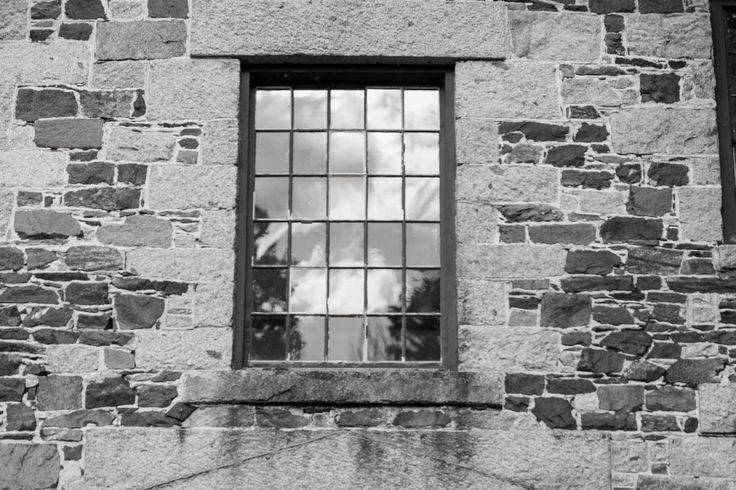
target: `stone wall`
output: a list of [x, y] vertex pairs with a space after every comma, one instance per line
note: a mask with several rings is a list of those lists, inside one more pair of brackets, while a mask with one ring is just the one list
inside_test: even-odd
[[[736, 249], [720, 243], [722, 236], [710, 20], [705, 0], [553, 0], [522, 2], [411, 0], [257, 0], [248, 2], [201, 0], [5, 0], [0, 3], [0, 458], [0, 486], [13, 488], [308, 487], [661, 488], [731, 489], [736, 483], [736, 391]], [[457, 260], [460, 374], [383, 373], [299, 374], [262, 370], [231, 373], [235, 222], [240, 58], [249, 61], [455, 61]]]

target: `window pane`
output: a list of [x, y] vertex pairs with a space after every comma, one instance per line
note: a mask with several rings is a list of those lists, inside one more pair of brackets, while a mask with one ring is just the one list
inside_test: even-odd
[[286, 316], [252, 316], [252, 347], [254, 360], [268, 361], [285, 360], [286, 356]]
[[288, 183], [289, 179], [286, 177], [255, 177], [254, 203], [255, 207], [254, 212], [255, 219], [282, 219], [288, 217]]
[[406, 308], [406, 312], [421, 313], [440, 313], [440, 270], [406, 270], [406, 295], [407, 299]]
[[256, 97], [255, 122], [255, 129], [290, 129], [291, 125], [291, 94], [290, 90], [256, 90]]
[[439, 135], [436, 133], [406, 133], [404, 136], [405, 148], [405, 157], [404, 161], [406, 174], [416, 174], [435, 175], [439, 174]]
[[313, 266], [325, 265], [326, 237], [326, 225], [322, 223], [292, 223], [291, 259], [291, 263], [295, 265], [300, 265], [304, 266], [308, 265]]
[[364, 126], [364, 90], [331, 90], [331, 127], [338, 129], [362, 129]]
[[406, 220], [440, 221], [440, 182], [439, 178], [406, 178]]
[[402, 125], [401, 114], [402, 110], [401, 93], [401, 89], [367, 89], [367, 123], [368, 129], [401, 129]]
[[361, 220], [365, 218], [365, 186], [363, 177], [331, 177], [330, 182], [329, 205], [329, 218], [332, 220]]
[[327, 90], [294, 90], [294, 129], [323, 129], [327, 127]]
[[326, 173], [326, 163], [327, 135], [323, 132], [313, 132], [307, 133], [295, 132], [293, 143], [293, 170], [294, 174], [322, 174]]
[[402, 225], [399, 223], [368, 223], [368, 266], [402, 266]]
[[367, 349], [368, 361], [401, 361], [401, 316], [393, 316], [391, 317], [369, 317], [367, 324]]
[[402, 178], [369, 178], [368, 203], [368, 219], [373, 220], [403, 220], [402, 195]]
[[326, 180], [321, 177], [294, 177], [292, 185], [292, 219], [324, 219], [326, 216]]
[[402, 170], [402, 148], [401, 133], [368, 133], [368, 172], [374, 174], [401, 174]]
[[363, 357], [363, 345], [364, 335], [362, 318], [341, 318], [331, 317], [328, 321], [329, 325], [328, 358], [331, 361], [361, 361]]
[[404, 95], [405, 109], [405, 117], [404, 128], [411, 129], [439, 130], [440, 121], [439, 118], [439, 92], [436, 90], [405, 90]]
[[372, 269], [368, 270], [367, 283], [367, 311], [370, 313], [401, 313], [402, 284], [402, 271], [395, 269]]
[[363, 269], [331, 269], [329, 279], [329, 312], [332, 314], [360, 314], [364, 312], [364, 273]]
[[363, 223], [330, 223], [330, 253], [329, 262], [331, 266], [358, 266], [363, 265], [364, 259], [364, 227]]
[[420, 224], [406, 223], [406, 258], [407, 266], [418, 266], [439, 267], [440, 263], [440, 249], [439, 224]]
[[256, 173], [261, 174], [265, 173], [274, 174], [289, 173], [289, 133], [273, 132], [264, 133], [259, 131], [256, 135], [256, 152], [255, 163]]
[[319, 316], [298, 316], [291, 319], [290, 338], [290, 359], [300, 361], [320, 361], [324, 360], [325, 340], [325, 317]]
[[254, 225], [254, 238], [253, 263], [257, 265], [286, 265], [286, 257], [288, 245], [288, 224], [284, 223], [260, 223], [256, 222]]
[[440, 345], [440, 321], [439, 317], [407, 317], [406, 334], [406, 361], [439, 361], [441, 356]]
[[290, 279], [291, 283], [290, 292], [290, 301], [289, 306], [291, 312], [300, 313], [326, 313], [326, 300], [327, 282], [326, 269], [318, 268], [302, 268], [292, 267], [290, 271]]
[[253, 268], [253, 307], [254, 311], [270, 312], [282, 312], [286, 310], [287, 275], [286, 269], [266, 268]]
[[351, 133], [343, 132], [334, 132], [330, 134], [329, 161], [330, 173], [364, 173], [365, 161], [365, 134], [361, 132], [355, 132]]

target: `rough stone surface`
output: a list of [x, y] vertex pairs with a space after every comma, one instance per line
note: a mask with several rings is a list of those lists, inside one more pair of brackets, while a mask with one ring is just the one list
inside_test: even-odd
[[565, 328], [588, 325], [591, 317], [591, 298], [585, 295], [558, 293], [545, 293], [542, 298], [541, 305], [541, 315], [540, 324], [542, 327]]
[[684, 437], [673, 440], [670, 447], [670, 453], [669, 466], [670, 474], [680, 476], [692, 476], [736, 479], [736, 460], [732, 457], [736, 449], [736, 441], [732, 438], [698, 438]]
[[77, 103], [73, 92], [65, 90], [53, 89], [33, 90], [35, 89], [19, 89], [16, 100], [15, 115], [16, 119], [32, 122], [38, 119], [58, 117], [72, 117], [77, 115]]
[[399, 3], [385, 0], [376, 1], [368, 8], [358, 0], [347, 0], [343, 2], [290, 0], [281, 6], [267, 0], [253, 1], [248, 9], [242, 9], [237, 3], [213, 4], [205, 0], [197, 0], [192, 4], [192, 53], [196, 54], [251, 57], [301, 55], [321, 57], [393, 57], [458, 58], [465, 59], [502, 57], [506, 54], [507, 32], [504, 6], [481, 2], [435, 3], [412, 0]]
[[736, 396], [736, 385], [732, 384], [726, 385], [721, 385], [709, 383], [699, 385], [698, 391], [700, 431], [704, 433], [725, 434], [732, 434], [736, 433], [736, 408], [733, 403]]
[[203, 120], [221, 118], [237, 118], [239, 91], [240, 64], [237, 60], [227, 59], [196, 59], [192, 60], [165, 60], [152, 62], [150, 69], [150, 83], [147, 95], [147, 113], [150, 118], [168, 120], [183, 120], [198, 119]]
[[[565, 265], [565, 251], [558, 245], [475, 245], [459, 248], [457, 269], [459, 278], [467, 278], [484, 279], [541, 278], [561, 275]], [[487, 257], [495, 257], [495, 261], [488, 261]]]
[[471, 164], [494, 163], [498, 162], [498, 147], [497, 143], [498, 135], [498, 124], [492, 120], [466, 117], [456, 120], [455, 126], [456, 138], [456, 159], [459, 164]]
[[115, 296], [114, 303], [118, 328], [123, 329], [133, 329], [150, 328], [154, 326], [163, 313], [164, 309], [164, 300], [158, 297], [143, 295], [119, 294]]
[[64, 213], [56, 211], [38, 209], [40, 210], [18, 210], [15, 215], [15, 232], [22, 237], [53, 238], [75, 236], [81, 234], [81, 228], [79, 223], [68, 213]]
[[478, 280], [463, 280], [458, 281], [458, 319], [460, 323], [472, 325], [501, 325], [506, 321], [507, 313], [507, 298], [511, 286], [506, 282], [502, 282]]
[[715, 377], [725, 366], [725, 360], [721, 358], [712, 358], [710, 359], [679, 359], [668, 369], [665, 375], [666, 381], [673, 383], [679, 382], [684, 383], [692, 387], [696, 387], [702, 383], [710, 383], [715, 382]]
[[89, 69], [89, 48], [86, 44], [68, 41], [56, 41], [52, 43], [9, 42], [0, 45], [0, 59], [4, 59], [4, 70], [0, 78], [0, 82], [14, 82], [28, 84], [57, 84], [64, 83], [85, 85], [87, 80]]
[[529, 371], [552, 371], [557, 370], [560, 356], [560, 334], [554, 331], [533, 327], [521, 327], [510, 329], [506, 327], [476, 326], [463, 326], [459, 328], [460, 361], [460, 370], [497, 372], [508, 371], [518, 372]]
[[112, 126], [105, 144], [106, 156], [109, 160], [118, 161], [155, 162], [168, 161], [172, 158], [175, 145], [175, 133], [171, 131], [130, 126], [117, 126]]
[[698, 58], [707, 59], [711, 57], [712, 44], [710, 24], [708, 15], [698, 15], [690, 14], [669, 16], [653, 15], [633, 15], [628, 17], [626, 23], [626, 34], [630, 53], [639, 56], [649, 56], [661, 58]]
[[123, 258], [121, 252], [115, 248], [99, 246], [73, 246], [66, 251], [65, 262], [69, 268], [73, 269], [86, 271], [115, 270], [121, 269], [123, 265]]
[[0, 151], [0, 171], [4, 175], [0, 183], [0, 187], [61, 187], [65, 182], [67, 177], [65, 169], [66, 163], [64, 156], [58, 152], [28, 151]]
[[600, 23], [598, 17], [594, 15], [514, 10], [510, 10], [509, 15], [509, 26], [513, 51], [516, 56], [544, 60], [593, 61], [599, 58]]
[[99, 368], [99, 350], [93, 347], [82, 345], [73, 344], [69, 345], [50, 345], [46, 347], [46, 354], [47, 358], [46, 369], [51, 373], [73, 373], [78, 374], [94, 372]]
[[40, 119], [34, 124], [35, 132], [34, 141], [38, 147], [60, 148], [73, 148], [86, 149], [101, 148], [102, 144], [103, 128], [103, 121], [99, 119], [62, 118], [58, 119]]
[[232, 334], [229, 329], [221, 328], [198, 328], [191, 330], [142, 330], [137, 333], [138, 346], [136, 350], [136, 364], [139, 369], [227, 369], [231, 366]]
[[715, 120], [712, 109], [646, 107], [625, 109], [611, 115], [611, 134], [614, 150], [621, 153], [649, 154], [654, 153], [671, 153], [696, 154], [717, 152], [715, 135], [716, 133]]
[[96, 37], [95, 56], [97, 60], [105, 61], [110, 60], [155, 59], [179, 56], [185, 54], [186, 46], [187, 29], [185, 22], [181, 20], [109, 22], [99, 23]]
[[126, 218], [123, 224], [110, 224], [104, 225], [97, 231], [96, 236], [100, 242], [117, 246], [148, 247], [155, 247], [166, 248], [170, 247], [173, 228], [169, 221], [146, 215], [134, 215]]
[[59, 479], [60, 459], [57, 447], [52, 444], [37, 444], [13, 443], [11, 444], [0, 444], [0, 459], [4, 464], [4, 469], [0, 476], [0, 485], [4, 488], [48, 488], [56, 485]]
[[559, 177], [556, 169], [530, 166], [510, 165], [495, 165], [491, 166], [471, 165], [463, 165], [458, 170], [456, 185], [456, 199], [461, 202], [552, 202], [557, 199], [558, 189], [556, 183]]
[[721, 240], [723, 235], [722, 227], [721, 204], [721, 188], [714, 188], [686, 187], [678, 190], [677, 196], [682, 238], [691, 240], [715, 242]]
[[144, 272], [148, 277], [174, 279], [185, 281], [213, 281], [232, 280], [234, 255], [231, 251], [212, 249], [170, 249], [166, 250], [158, 249], [134, 249], [127, 253], [127, 268]]
[[149, 183], [148, 206], [157, 209], [220, 208], [231, 209], [235, 207], [236, 185], [236, 168], [231, 166], [203, 167], [195, 167], [183, 165], [154, 166], [150, 171]]
[[0, 40], [4, 41], [17, 40], [23, 40], [25, 36], [27, 20], [26, 21], [27, 2], [23, 0], [8, 0], [0, 4]]

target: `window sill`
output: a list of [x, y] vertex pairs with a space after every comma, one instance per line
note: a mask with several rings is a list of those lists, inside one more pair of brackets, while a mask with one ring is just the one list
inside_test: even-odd
[[501, 407], [504, 392], [503, 378], [500, 374], [417, 369], [300, 369], [247, 368], [234, 371], [191, 371], [183, 377], [182, 402], [197, 404], [230, 403], [267, 405], [309, 404], [326, 406], [377, 405], [413, 405], [428, 406], [439, 405]]

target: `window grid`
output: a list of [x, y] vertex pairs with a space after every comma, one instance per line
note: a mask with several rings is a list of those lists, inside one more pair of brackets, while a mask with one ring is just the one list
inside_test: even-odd
[[[291, 350], [288, 346], [291, 340], [294, 317], [324, 317], [324, 342], [323, 355], [329, 352], [329, 318], [362, 318], [363, 336], [361, 361], [375, 362], [368, 358], [367, 336], [370, 318], [391, 317], [399, 316], [401, 320], [401, 361], [407, 361], [406, 346], [407, 317], [439, 317], [439, 313], [407, 312], [408, 293], [407, 288], [407, 224], [422, 223], [436, 223], [439, 227], [439, 217], [435, 220], [406, 220], [407, 211], [406, 192], [406, 166], [404, 158], [406, 153], [405, 133], [439, 133], [439, 127], [433, 130], [406, 130], [406, 119], [405, 90], [401, 87], [401, 130], [383, 130], [369, 129], [368, 118], [368, 91], [363, 89], [363, 129], [332, 128], [332, 89], [327, 89], [327, 122], [325, 130], [295, 128], [295, 103], [294, 90], [289, 88], [290, 114], [288, 171], [288, 216], [282, 219], [255, 220], [254, 225], [259, 222], [263, 224], [284, 223], [287, 227], [287, 244], [285, 264], [262, 265], [253, 263], [252, 267], [259, 269], [277, 268], [286, 270], [286, 312], [262, 312], [253, 310], [253, 315], [259, 317], [282, 316], [286, 318], [285, 333], [287, 348], [287, 360], [291, 360]], [[363, 263], [361, 267], [363, 288], [363, 313], [359, 315], [334, 313], [330, 310], [332, 270], [358, 269], [356, 265], [333, 265], [330, 261], [332, 224], [363, 223]], [[294, 174], [294, 133], [326, 133], [326, 173], [308, 174], [309, 177], [325, 179], [325, 218], [321, 220], [294, 218], [294, 178], [303, 174]], [[292, 269], [296, 266], [326, 270], [326, 301], [324, 313], [312, 313], [294, 312], [291, 307]], [[364, 213], [363, 219], [331, 221], [330, 204], [331, 177], [358, 176], [363, 177]], [[369, 270], [401, 270], [401, 314], [368, 312], [368, 290]], [[369, 235], [369, 223], [400, 223], [402, 239], [401, 266], [370, 266], [368, 245]], [[365, 135], [363, 172], [359, 174], [331, 173], [330, 148], [332, 131], [351, 132]], [[320, 266], [305, 266], [292, 263], [293, 247], [293, 224], [306, 223], [325, 223], [325, 264]], [[370, 178], [401, 177], [401, 191], [402, 220], [378, 220], [369, 218]], [[401, 137], [401, 174], [372, 174], [369, 169], [368, 138], [369, 133], [399, 133]], [[411, 266], [411, 270], [427, 270], [438, 271], [438, 266]], [[285, 177], [284, 174], [259, 172], [257, 177]], [[420, 174], [411, 174], [412, 178], [438, 178], [438, 174]], [[257, 133], [285, 132], [285, 129], [257, 129]], [[277, 87], [268, 87], [269, 91]]]

